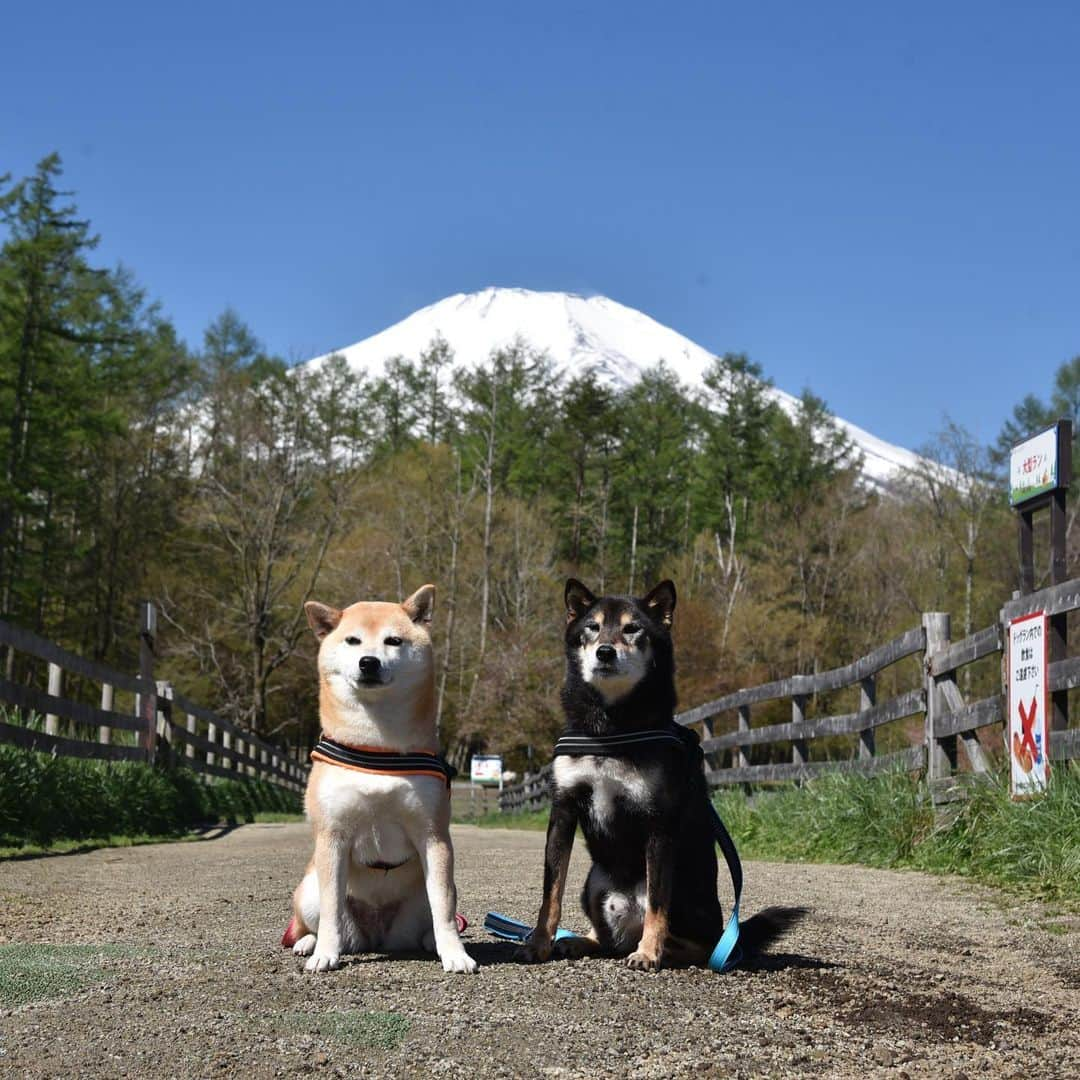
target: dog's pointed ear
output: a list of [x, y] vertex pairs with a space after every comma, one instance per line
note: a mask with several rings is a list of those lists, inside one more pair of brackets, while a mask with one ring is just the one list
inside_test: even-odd
[[432, 621], [435, 595], [436, 590], [434, 584], [425, 584], [402, 602], [402, 606], [412, 621], [419, 624], [430, 625]]
[[676, 590], [674, 584], [671, 580], [664, 580], [653, 588], [640, 602], [641, 606], [645, 608], [651, 616], [663, 625], [669, 628], [672, 624], [673, 614], [676, 604]]
[[338, 626], [342, 617], [342, 611], [315, 601], [307, 601], [304, 606], [308, 622], [317, 639], [321, 641]]
[[564, 597], [565, 596], [567, 623], [572, 622], [583, 614], [595, 601], [595, 596], [586, 586], [576, 579], [570, 578], [566, 584]]

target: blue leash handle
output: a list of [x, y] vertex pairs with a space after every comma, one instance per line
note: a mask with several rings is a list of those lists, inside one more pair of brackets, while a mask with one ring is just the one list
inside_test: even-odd
[[[533, 928], [525, 924], [495, 912], [488, 912], [484, 921], [484, 928], [490, 933], [500, 938], [521, 943], [526, 942], [531, 935]], [[573, 932], [560, 927], [556, 931], [555, 940], [577, 937]]]
[[742, 960], [742, 951], [739, 945], [740, 924], [739, 919], [739, 907], [743, 884], [743, 876], [741, 864], [735, 845], [710, 799], [709, 806], [715, 839], [725, 858], [732, 881], [734, 896], [734, 904], [727, 924], [708, 961], [709, 969], [720, 973], [729, 971]]
[[[729, 920], [708, 961], [708, 969], [719, 973], [728, 972], [742, 960], [742, 951], [739, 947], [739, 906], [743, 883], [741, 863], [735, 845], [711, 801], [710, 808], [714, 838], [724, 855], [732, 881], [735, 899]], [[488, 912], [484, 920], [484, 928], [496, 937], [521, 943], [526, 942], [534, 929], [530, 926], [495, 912]], [[578, 936], [561, 927], [556, 930], [555, 940]]]

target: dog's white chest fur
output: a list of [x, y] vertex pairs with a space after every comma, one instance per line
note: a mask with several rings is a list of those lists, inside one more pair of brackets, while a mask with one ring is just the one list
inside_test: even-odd
[[568, 789], [583, 786], [589, 789], [589, 814], [598, 829], [607, 829], [613, 817], [616, 799], [620, 799], [644, 811], [651, 807], [655, 767], [635, 764], [625, 759], [586, 755], [578, 757], [560, 755], [554, 759], [553, 768], [554, 781], [557, 788]]
[[323, 817], [342, 833], [353, 837], [353, 858], [358, 863], [381, 861], [395, 863], [411, 857], [415, 852], [405, 827], [410, 821], [427, 822], [435, 815], [437, 802], [446, 798], [445, 787], [439, 779], [424, 777], [399, 777], [368, 774], [329, 765], [320, 778], [317, 795]]

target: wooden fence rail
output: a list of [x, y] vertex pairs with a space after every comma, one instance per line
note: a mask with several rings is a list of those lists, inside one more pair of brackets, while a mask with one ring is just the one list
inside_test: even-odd
[[[967, 774], [987, 774], [994, 766], [978, 734], [982, 728], [1005, 726], [1004, 686], [986, 698], [968, 703], [959, 688], [957, 673], [969, 665], [1004, 650], [1007, 625], [1012, 618], [1038, 609], [1055, 616], [1080, 608], [1080, 578], [1007, 602], [995, 624], [953, 643], [948, 613], [926, 613], [921, 624], [847, 665], [820, 673], [799, 675], [734, 692], [676, 715], [675, 719], [683, 725], [700, 725], [708, 782], [712, 786], [800, 781], [832, 771], [852, 771], [868, 776], [895, 769], [925, 772], [936, 802], [947, 802], [961, 794], [959, 751], [962, 747]], [[550, 765], [504, 789], [500, 805], [504, 812], [536, 811], [549, 804]], [[881, 703], [877, 702], [878, 679], [884, 670], [916, 654], [922, 661], [916, 684]], [[875, 733], [879, 727], [923, 717], [920, 742], [889, 754], [877, 754]], [[855, 712], [808, 717], [808, 708], [817, 695], [858, 687], [860, 705]], [[1053, 661], [1048, 668], [1048, 688], [1053, 694], [1080, 687], [1080, 656]], [[833, 736], [858, 736], [847, 759], [810, 760], [808, 743]], [[1051, 760], [1080, 759], [1080, 728], [1051, 730], [1048, 749]], [[790, 701], [791, 721], [752, 727], [752, 706], [784, 700]], [[789, 746], [790, 761], [750, 764], [750, 748], [765, 746]], [[715, 724], [726, 714], [734, 714], [735, 729], [715, 734]]]
[[[310, 767], [291, 758], [287, 751], [189, 699], [167, 683], [132, 675], [74, 654], [27, 630], [0, 620], [0, 645], [48, 664], [48, 691], [0, 676], [0, 702], [19, 710], [24, 723], [0, 722], [0, 742], [58, 755], [109, 760], [152, 762], [160, 756], [168, 763], [180, 763], [201, 774], [220, 777], [261, 779], [295, 791], [302, 791]], [[100, 707], [63, 696], [64, 675], [73, 675], [100, 687]], [[26, 726], [26, 719], [35, 713], [45, 717], [44, 731]], [[130, 712], [116, 707], [117, 690], [132, 697]], [[134, 735], [118, 741], [116, 732]]]

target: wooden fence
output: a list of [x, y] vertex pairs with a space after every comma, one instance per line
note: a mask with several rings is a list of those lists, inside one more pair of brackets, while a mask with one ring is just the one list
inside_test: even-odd
[[[1004, 677], [993, 694], [968, 703], [959, 689], [958, 672], [981, 659], [1003, 651], [1007, 623], [1018, 615], [1040, 610], [1053, 617], [1080, 608], [1080, 578], [1011, 600], [1001, 610], [998, 622], [959, 641], [951, 642], [949, 614], [927, 612], [919, 625], [846, 666], [810, 675], [801, 675], [738, 691], [676, 715], [676, 720], [683, 725], [700, 724], [710, 786], [802, 781], [829, 771], [851, 771], [866, 775], [892, 770], [925, 772], [936, 802], [945, 803], [962, 796], [965, 779], [989, 772], [994, 766], [977, 732], [987, 727], [1005, 728]], [[540, 810], [549, 803], [550, 765], [503, 791], [500, 807], [505, 812]], [[879, 727], [922, 716], [922, 736], [919, 742], [892, 753], [878, 754], [875, 735]], [[916, 654], [923, 661], [910, 686], [879, 704], [876, 694], [882, 671]], [[1057, 698], [1080, 685], [1080, 657], [1052, 660], [1048, 668], [1048, 689]], [[854, 712], [820, 716], [807, 715], [814, 698], [848, 688], [858, 688], [859, 704]], [[846, 759], [811, 760], [808, 745], [817, 739], [854, 735], [855, 743]], [[1051, 760], [1080, 758], [1080, 728], [1051, 730], [1049, 756]], [[789, 701], [791, 721], [752, 727], [753, 707], [776, 701]], [[790, 761], [750, 764], [750, 748], [763, 745], [789, 748]], [[719, 719], [734, 720], [734, 730], [716, 734]]]
[[[285, 749], [272, 744], [187, 698], [169, 683], [153, 680], [152, 661], [148, 662], [149, 643], [144, 636], [141, 675], [131, 675], [79, 656], [19, 627], [0, 620], [0, 645], [47, 664], [47, 690], [0, 676], [0, 701], [18, 710], [23, 723], [0, 722], [0, 742], [59, 755], [107, 760], [175, 763], [180, 761], [195, 772], [215, 777], [262, 779], [293, 791], [303, 791], [309, 766], [291, 759]], [[100, 706], [64, 697], [65, 674], [94, 685]], [[33, 713], [45, 717], [42, 730], [27, 725]], [[118, 698], [127, 697], [129, 708], [121, 708]]]

